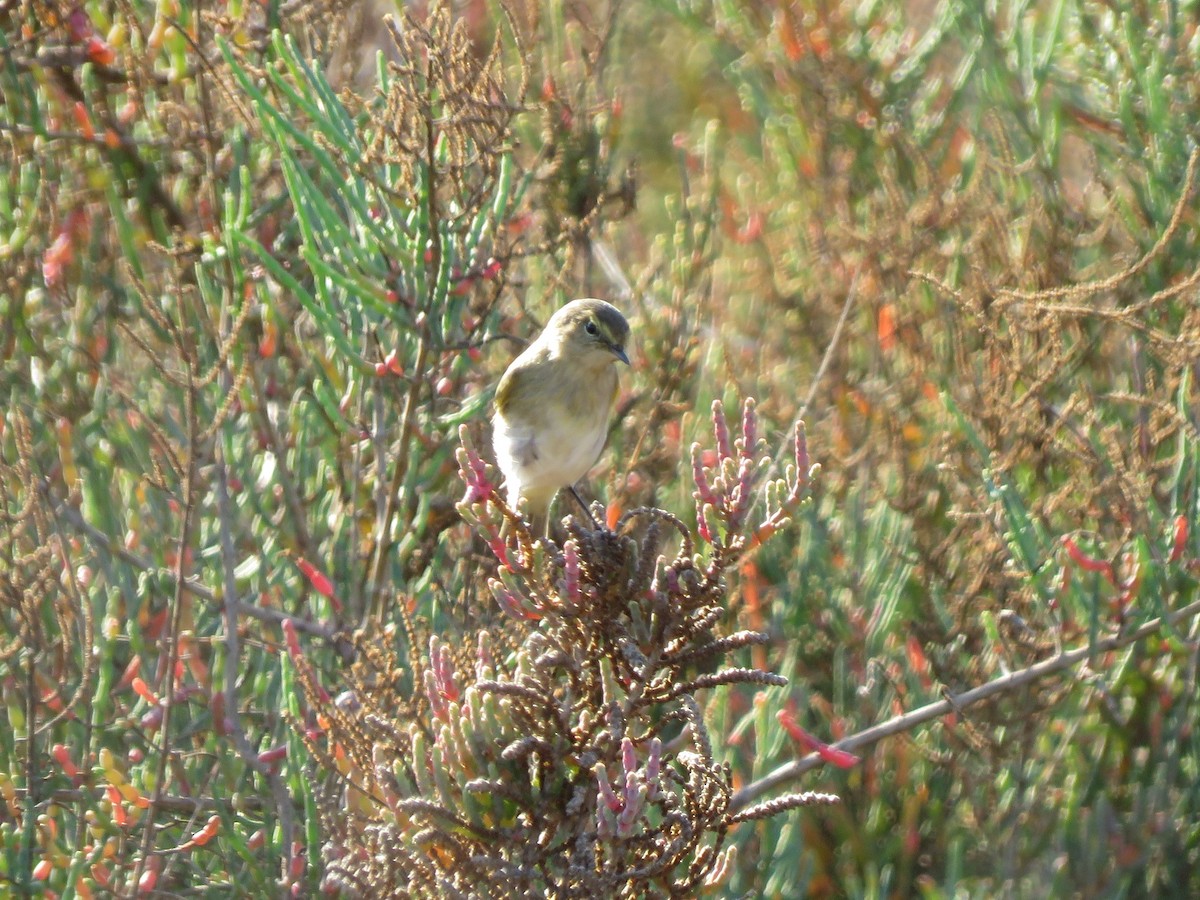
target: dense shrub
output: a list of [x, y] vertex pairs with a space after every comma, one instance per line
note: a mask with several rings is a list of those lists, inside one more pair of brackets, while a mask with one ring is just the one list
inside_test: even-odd
[[[1199, 749], [1194, 729], [1198, 486], [1196, 242], [1197, 9], [1176, 4], [732, 3], [416, 5], [388, 23], [368, 3], [95, 2], [0, 5], [0, 348], [0, 617], [0, 686], [9, 722], [0, 731], [0, 878], [11, 893], [95, 894], [318, 891], [428, 895], [712, 893], [727, 896], [1024, 894], [1153, 896], [1196, 893]], [[636, 345], [603, 464], [583, 491], [602, 502], [538, 548], [498, 502], [483, 459], [491, 385], [518, 349], [564, 298], [608, 296], [633, 319]], [[758, 397], [739, 446], [707, 410]], [[823, 472], [811, 501], [791, 426], [802, 418]]]

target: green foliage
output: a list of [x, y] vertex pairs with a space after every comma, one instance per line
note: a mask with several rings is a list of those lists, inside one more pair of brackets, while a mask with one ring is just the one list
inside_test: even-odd
[[[1196, 502], [1193, 358], [1199, 341], [1191, 300], [1196, 278], [1194, 121], [1194, 7], [1028, 4], [659, 4], [705, 48], [688, 57], [676, 78], [704, 78], [727, 126], [722, 175], [725, 245], [719, 265], [729, 286], [725, 364], [713, 373], [762, 397], [819, 378], [804, 416], [828, 477], [794, 554], [777, 546], [756, 560], [759, 588], [749, 594], [802, 649], [780, 653], [774, 670], [793, 673], [793, 696], [825, 730], [844, 735], [936, 698], [939, 684], [952, 693], [1168, 613], [1193, 600]], [[764, 822], [760, 858], [741, 857], [747, 890], [766, 861], [804, 853], [803, 891], [876, 894], [1037, 892], [1136, 895], [1181, 889], [1180, 873], [1152, 837], [1156, 821], [1189, 811], [1191, 789], [1175, 778], [1155, 801], [1115, 805], [1137, 779], [1132, 769], [1097, 762], [1098, 747], [1129, 740], [1138, 690], [1126, 673], [1141, 659], [1168, 718], [1190, 715], [1189, 669], [1167, 639], [1097, 656], [1085, 681], [1048, 682], [940, 723], [915, 741], [883, 744], [836, 784], [844, 802], [801, 837]], [[1188, 744], [1167, 730], [1142, 746], [1189, 769]], [[1188, 549], [1172, 564], [1164, 547], [1181, 521]], [[763, 723], [749, 710], [733, 724], [745, 744]]]
[[[458, 520], [460, 426], [482, 447], [492, 384], [527, 335], [566, 297], [607, 295], [635, 322], [634, 364], [610, 439], [611, 463], [591, 478], [608, 524], [643, 506], [668, 508], [689, 534], [715, 529], [687, 451], [712, 400], [755, 395], [769, 448], [802, 416], [825, 477], [794, 525], [730, 567], [718, 635], [764, 632], [772, 641], [733, 647], [732, 666], [787, 676], [788, 686], [725, 685], [702, 699], [715, 770], [729, 764], [728, 805], [710, 820], [735, 852], [710, 887], [729, 896], [1027, 895], [1148, 896], [1198, 891], [1195, 613], [1200, 496], [1197, 402], [1197, 8], [1195, 3], [781, 3], [525, 4], [520, 14], [476, 1], [382, 24], [362, 4], [208, 4], [198, 0], [60, 5], [29, 0], [0, 9], [0, 396], [6, 408], [0, 444], [0, 884], [13, 895], [316, 891], [327, 871], [328, 805], [347, 775], [314, 734], [338, 706], [306, 692], [388, 672], [389, 706], [422, 732], [426, 635], [472, 651], [484, 630], [505, 673], [528, 651], [489, 590], [488, 516]], [[1095, 648], [1085, 667], [1059, 669], [856, 750], [860, 765], [809, 776], [805, 740], [775, 717], [834, 740], [1081, 648]], [[830, 786], [841, 805], [740, 822], [732, 817], [802, 776]]]

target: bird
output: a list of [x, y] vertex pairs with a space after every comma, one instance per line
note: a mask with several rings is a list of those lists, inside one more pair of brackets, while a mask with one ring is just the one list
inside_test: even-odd
[[517, 512], [523, 500], [534, 536], [549, 536], [549, 508], [560, 488], [572, 488], [595, 464], [604, 448], [611, 412], [620, 386], [615, 363], [631, 364], [626, 349], [630, 327], [618, 308], [603, 300], [588, 298], [570, 301], [553, 315], [537, 338], [510, 364], [498, 383], [494, 401], [493, 444], [498, 466], [504, 476], [508, 506]]

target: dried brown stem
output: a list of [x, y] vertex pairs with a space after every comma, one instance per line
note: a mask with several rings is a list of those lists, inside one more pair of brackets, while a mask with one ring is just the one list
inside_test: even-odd
[[[1200, 601], [1195, 601], [1163, 617], [1154, 619], [1125, 634], [1118, 634], [1052, 657], [1002, 676], [970, 690], [928, 704], [851, 735], [830, 745], [832, 750], [854, 751], [871, 745], [889, 737], [906, 732], [942, 716], [963, 710], [978, 703], [995, 698], [1071, 668], [1105, 653], [1123, 648], [1183, 622], [1200, 614]], [[823, 764], [822, 756], [815, 752], [781, 766], [735, 793], [730, 804], [731, 813], [743, 809], [771, 790], [791, 782]]]

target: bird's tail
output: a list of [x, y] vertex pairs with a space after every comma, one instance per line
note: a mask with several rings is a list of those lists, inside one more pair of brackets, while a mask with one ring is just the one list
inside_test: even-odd
[[528, 517], [532, 535], [536, 538], [550, 539], [550, 531], [549, 508], [545, 506], [539, 514], [531, 511]]
[[519, 490], [509, 488], [507, 501], [510, 508], [519, 515], [523, 516], [529, 525], [530, 531], [534, 538], [550, 538], [550, 526], [549, 513], [551, 504], [557, 491], [553, 491], [549, 493], [531, 491], [522, 496]]

